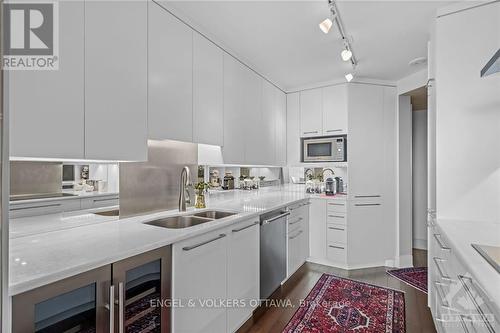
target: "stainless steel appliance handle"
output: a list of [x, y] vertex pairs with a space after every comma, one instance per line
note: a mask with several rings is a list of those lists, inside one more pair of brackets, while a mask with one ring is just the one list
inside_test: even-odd
[[298, 223], [302, 221], [304, 219], [302, 217], [298, 218], [295, 222], [289, 222], [289, 225], [293, 225]]
[[345, 231], [346, 230], [342, 228], [332, 227], [328, 227], [328, 229], [335, 230]]
[[125, 309], [124, 308], [124, 286], [123, 282], [120, 282], [119, 285], [119, 329], [119, 333], [124, 333], [124, 325], [125, 321], [124, 314]]
[[441, 239], [440, 236], [440, 234], [433, 234], [433, 236], [436, 240], [441, 249], [444, 250], [451, 251], [451, 248], [445, 245]]
[[378, 198], [382, 196], [380, 195], [356, 195], [353, 197], [358, 198]]
[[110, 286], [109, 295], [109, 304], [106, 305], [106, 307], [109, 311], [109, 322], [110, 328], [109, 332], [112, 333], [114, 333], [114, 317], [115, 307], [114, 309], [115, 301], [115, 286], [113, 285]]
[[288, 238], [291, 240], [297, 238], [299, 235], [303, 233], [303, 231], [301, 230], [295, 235]]
[[220, 234], [220, 235], [214, 238], [200, 243], [192, 246], [183, 247], [182, 249], [185, 251], [189, 251], [199, 247], [215, 241], [220, 239], [226, 237], [226, 234]]
[[435, 257], [433, 257], [433, 260], [437, 268], [439, 274], [441, 278], [448, 281], [452, 281], [452, 279], [447, 275], [445, 275], [441, 267], [438, 262], [440, 261], [444, 261], [443, 259]]
[[472, 283], [473, 282], [472, 278], [464, 276], [465, 275], [458, 275], [458, 278], [462, 285], [466, 293], [472, 302], [482, 319], [487, 328], [490, 333], [494, 333], [495, 331], [491, 325], [491, 324], [487, 317], [477, 302], [473, 294], [471, 289], [464, 280], [468, 280]]
[[339, 249], [344, 249], [346, 248], [338, 246], [330, 245], [329, 246], [329, 247]]
[[255, 222], [251, 224], [241, 228], [232, 230], [232, 232], [236, 233], [249, 228], [257, 224], [259, 224], [259, 222]]
[[346, 218], [344, 216], [336, 215], [328, 215], [328, 217], [342, 218]]
[[287, 216], [291, 214], [289, 211], [276, 216], [269, 219], [263, 220], [262, 224], [267, 224], [282, 218]]
[[378, 203], [369, 203], [365, 204], [355, 204], [355, 206], [379, 206], [382, 204]]

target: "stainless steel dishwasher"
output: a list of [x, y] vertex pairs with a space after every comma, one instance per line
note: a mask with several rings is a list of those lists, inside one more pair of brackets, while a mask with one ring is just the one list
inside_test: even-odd
[[280, 285], [282, 281], [286, 278], [287, 252], [286, 232], [287, 224], [287, 217], [291, 213], [280, 209], [260, 216], [260, 299], [267, 299]]

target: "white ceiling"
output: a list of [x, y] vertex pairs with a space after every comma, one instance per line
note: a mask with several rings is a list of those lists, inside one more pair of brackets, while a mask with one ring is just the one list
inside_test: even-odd
[[[311, 84], [340, 80], [351, 68], [349, 64], [342, 61], [339, 56], [342, 46], [339, 33], [334, 26], [327, 36], [318, 29], [318, 23], [328, 16], [329, 11], [326, 0], [293, 1], [189, 1], [169, 1], [177, 14], [253, 68], [273, 82], [288, 91]], [[410, 67], [407, 62], [417, 57], [425, 57], [431, 25], [436, 9], [451, 3], [440, 1], [350, 1], [337, 1], [337, 3], [347, 34], [353, 37], [352, 47], [359, 62], [356, 74], [359, 77], [381, 80], [396, 81], [425, 67], [421, 65]]]

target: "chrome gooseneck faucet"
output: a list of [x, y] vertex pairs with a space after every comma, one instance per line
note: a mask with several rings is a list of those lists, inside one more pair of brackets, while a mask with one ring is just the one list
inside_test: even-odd
[[[182, 212], [186, 211], [186, 203], [191, 203], [190, 195], [188, 190], [187, 188], [190, 184], [190, 171], [188, 167], [186, 166], [185, 165], [181, 172], [180, 186], [179, 201], [179, 211], [183, 211]], [[186, 197], [186, 193], [187, 195], [187, 200]]]

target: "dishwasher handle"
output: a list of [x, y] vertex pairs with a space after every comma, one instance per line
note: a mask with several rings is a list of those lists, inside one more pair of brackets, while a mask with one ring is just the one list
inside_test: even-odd
[[289, 216], [291, 214], [288, 210], [287, 212], [284, 212], [279, 215], [273, 217], [268, 219], [265, 219], [261, 221], [261, 225], [267, 224], [280, 219], [284, 217]]

